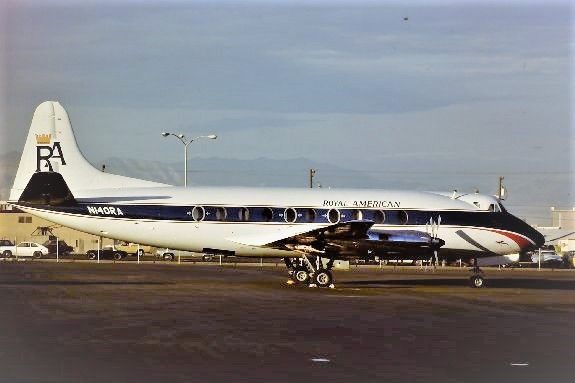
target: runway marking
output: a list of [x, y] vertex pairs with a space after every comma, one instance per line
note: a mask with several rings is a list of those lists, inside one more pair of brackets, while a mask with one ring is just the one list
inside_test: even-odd
[[311, 361], [318, 363], [329, 363], [330, 361], [330, 359], [324, 358], [312, 358]]
[[529, 363], [510, 363], [511, 366], [515, 366], [524, 367], [529, 366]]

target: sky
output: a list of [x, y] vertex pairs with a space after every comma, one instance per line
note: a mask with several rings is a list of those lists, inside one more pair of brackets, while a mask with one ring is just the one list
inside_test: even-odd
[[310, 2], [264, 1], [224, 2], [174, 1], [0, 1], [0, 156], [21, 151], [34, 108], [44, 100], [59, 100], [70, 115], [80, 147], [91, 163], [100, 163], [111, 157], [181, 162], [182, 147], [173, 137], [162, 139], [161, 131], [184, 133], [187, 137], [216, 133], [217, 141], [198, 141], [191, 145], [191, 158], [286, 160], [306, 159], [343, 168], [342, 178], [328, 186], [343, 187], [353, 184], [354, 173], [366, 173], [378, 181], [377, 187], [401, 188], [418, 180], [422, 190], [478, 189], [487, 193], [496, 193], [498, 176], [504, 176], [510, 195], [507, 206], [530, 221], [543, 224], [549, 219], [549, 207], [570, 208], [575, 206], [572, 103], [573, 85], [573, 7], [569, 1], [489, 1], [485, 2], [421, 1], [384, 2], [320, 1]]

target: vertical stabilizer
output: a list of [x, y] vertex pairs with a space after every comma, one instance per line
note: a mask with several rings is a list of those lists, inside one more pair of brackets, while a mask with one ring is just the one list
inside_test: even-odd
[[138, 187], [146, 187], [167, 186], [159, 183], [104, 173], [95, 168], [84, 158], [77, 145], [68, 115], [64, 108], [58, 102], [46, 101], [39, 105], [35, 111], [19, 165], [15, 180], [10, 195], [10, 201], [17, 201], [26, 187], [33, 174], [40, 172], [55, 172], [61, 174], [71, 191], [107, 188]]

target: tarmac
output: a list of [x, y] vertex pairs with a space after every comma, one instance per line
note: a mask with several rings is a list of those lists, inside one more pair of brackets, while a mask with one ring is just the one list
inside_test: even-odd
[[575, 270], [510, 270], [486, 269], [487, 287], [478, 290], [467, 286], [467, 270], [454, 268], [423, 271], [416, 267], [354, 267], [349, 271], [335, 271], [336, 289], [320, 289], [286, 285], [286, 269], [280, 266], [196, 264], [191, 263], [75, 262], [58, 263], [50, 261], [0, 262], [0, 382], [256, 382], [420, 382], [572, 382], [575, 370]]

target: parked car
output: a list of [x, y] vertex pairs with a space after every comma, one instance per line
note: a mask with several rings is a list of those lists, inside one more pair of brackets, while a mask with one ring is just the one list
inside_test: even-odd
[[202, 254], [188, 251], [184, 251], [172, 250], [168, 248], [161, 248], [156, 250], [156, 257], [161, 258], [167, 261], [174, 261], [178, 256], [190, 258], [188, 257], [200, 257], [201, 255], [203, 261], [209, 262], [214, 259], [214, 254], [210, 254], [206, 253]]
[[[541, 257], [540, 259], [541, 267], [546, 268], [569, 268], [571, 267], [569, 263], [565, 261], [565, 257], [555, 252], [555, 250], [550, 249], [541, 250]], [[535, 250], [527, 254], [530, 258], [531, 262], [520, 262], [518, 266], [521, 267], [532, 267], [530, 268], [538, 267], [539, 263], [539, 251]]]
[[49, 254], [56, 254], [58, 250], [58, 254], [63, 255], [70, 255], [74, 250], [74, 248], [66, 243], [65, 241], [61, 240], [49, 240], [45, 242], [42, 245], [48, 248]]
[[562, 257], [564, 264], [568, 266], [568, 268], [574, 268], [575, 266], [575, 251], [571, 250], [572, 251], [567, 251], [562, 254]]
[[11, 256], [15, 249], [14, 243], [9, 240], [4, 239], [0, 240], [0, 254], [2, 254], [2, 256], [7, 257]]
[[151, 254], [153, 249], [149, 246], [141, 245], [133, 243], [124, 242], [120, 242], [115, 245], [115, 248], [118, 250], [123, 251], [130, 255], [134, 255], [144, 256], [146, 253]]
[[3, 240], [6, 245], [1, 247], [2, 255], [7, 258], [14, 256], [19, 257], [26, 257], [41, 258], [49, 253], [48, 249], [44, 246], [40, 244], [32, 242], [22, 242], [15, 246], [8, 245], [12, 241]]
[[99, 251], [99, 256], [97, 249], [88, 250], [86, 253], [88, 259], [93, 260], [99, 259], [108, 259], [121, 260], [127, 257], [128, 254], [125, 251], [119, 250], [113, 245], [108, 245], [103, 247]]

